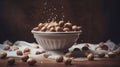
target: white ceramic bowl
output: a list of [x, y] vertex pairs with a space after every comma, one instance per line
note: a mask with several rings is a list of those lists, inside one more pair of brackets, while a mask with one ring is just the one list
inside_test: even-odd
[[33, 33], [34, 37], [38, 43], [39, 44], [45, 49], [48, 50], [63, 50], [71, 47], [77, 40], [78, 39], [81, 32], [80, 31], [76, 31], [75, 33], [75, 31], [67, 32], [48, 32], [34, 31], [32, 30], [31, 32]]

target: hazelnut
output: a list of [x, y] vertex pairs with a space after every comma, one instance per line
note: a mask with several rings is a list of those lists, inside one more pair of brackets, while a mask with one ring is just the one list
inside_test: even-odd
[[71, 65], [72, 63], [72, 59], [66, 59], [64, 62], [65, 65]]
[[64, 28], [65, 27], [71, 28], [72, 27], [72, 23], [68, 22], [64, 24]]
[[110, 58], [114, 58], [116, 55], [112, 52], [108, 52], [108, 57]]
[[9, 44], [8, 46], [7, 44], [5, 47], [4, 45], [4, 50], [9, 50], [10, 48]]
[[53, 27], [52, 27], [48, 30], [51, 32], [55, 32], [55, 28]]
[[29, 52], [30, 52], [30, 49], [29, 48], [25, 48], [24, 51], [24, 53]]
[[25, 62], [29, 59], [29, 56], [27, 55], [25, 55], [21, 57], [21, 59], [24, 63]]
[[103, 50], [108, 50], [108, 46], [103, 44], [105, 43], [104, 42], [100, 42], [99, 45], [99, 47]]
[[10, 65], [16, 64], [15, 63], [15, 59], [13, 58], [8, 58], [7, 64]]
[[15, 51], [19, 49], [19, 47], [15, 47], [14, 50]]
[[72, 57], [73, 55], [73, 53], [71, 52], [69, 52], [64, 55], [67, 57]]
[[66, 27], [62, 29], [64, 30], [62, 31], [66, 32], [70, 31], [70, 29]]
[[63, 27], [64, 25], [64, 21], [59, 21], [59, 23], [58, 23], [60, 27]]
[[63, 56], [59, 55], [61, 56], [59, 56], [56, 58], [56, 62], [63, 62], [64, 59]]
[[38, 55], [43, 53], [39, 51], [38, 51], [37, 50], [35, 54]]
[[73, 25], [72, 28], [73, 31], [77, 31], [78, 29], [76, 25]]
[[47, 53], [46, 53], [42, 55], [46, 58], [47, 58], [51, 55]]
[[39, 30], [40, 29], [44, 26], [42, 23], [39, 23], [38, 26]]
[[0, 58], [3, 59], [7, 57], [7, 53], [5, 52], [1, 52], [0, 54]]
[[40, 31], [46, 31], [46, 27], [45, 26], [41, 28]]
[[91, 52], [89, 55], [88, 53], [87, 59], [90, 61], [94, 60], [94, 56]]
[[39, 29], [39, 27], [34, 27], [33, 29], [34, 31], [38, 31]]
[[102, 58], [106, 55], [105, 54], [104, 52], [98, 52], [98, 57]]
[[64, 30], [62, 28], [58, 26], [58, 27], [55, 28], [56, 32], [62, 32]]
[[16, 53], [18, 56], [22, 56], [23, 54], [21, 50], [17, 50]]
[[35, 59], [31, 58], [30, 57], [27, 61], [28, 64], [30, 65], [34, 65], [37, 61]]

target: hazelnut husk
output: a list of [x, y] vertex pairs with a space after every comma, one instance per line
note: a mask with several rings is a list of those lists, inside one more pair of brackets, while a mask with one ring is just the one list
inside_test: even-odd
[[0, 58], [3, 59], [7, 57], [7, 53], [5, 52], [1, 52], [0, 54]]
[[16, 53], [18, 56], [22, 56], [23, 54], [21, 50], [17, 50]]
[[30, 65], [34, 65], [37, 61], [35, 59], [31, 58], [30, 57], [27, 61], [28, 64]]
[[101, 58], [105, 57], [105, 53], [103, 52], [98, 52], [98, 57]]
[[114, 58], [116, 56], [115, 53], [112, 52], [108, 52], [108, 57], [110, 58]]
[[43, 53], [39, 51], [38, 51], [37, 50], [35, 54], [38, 55]]
[[94, 60], [94, 56], [91, 52], [89, 55], [88, 53], [87, 59], [90, 61]]
[[21, 57], [21, 59], [24, 63], [25, 62], [29, 59], [29, 56], [27, 55], [25, 55]]
[[9, 50], [10, 48], [9, 44], [8, 46], [7, 44], [5, 47], [4, 45], [4, 50]]
[[73, 53], [71, 52], [69, 52], [65, 54], [65, 57], [72, 57], [73, 55]]
[[13, 58], [8, 58], [7, 64], [10, 65], [16, 64], [15, 63], [15, 59]]
[[30, 52], [30, 49], [29, 48], [25, 48], [24, 51], [24, 53], [29, 52]]
[[63, 62], [64, 59], [63, 56], [59, 55], [61, 56], [59, 56], [56, 58], [56, 62]]
[[71, 65], [72, 63], [72, 59], [71, 59], [67, 58], [69, 59], [64, 60], [64, 64], [67, 65]]

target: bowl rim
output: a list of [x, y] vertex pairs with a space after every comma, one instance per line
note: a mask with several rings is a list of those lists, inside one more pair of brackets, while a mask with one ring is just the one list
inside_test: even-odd
[[33, 30], [31, 31], [34, 35], [34, 33], [37, 34], [77, 34], [77, 33], [81, 34], [83, 32], [81, 31], [75, 31], [63, 32], [48, 32], [36, 31]]

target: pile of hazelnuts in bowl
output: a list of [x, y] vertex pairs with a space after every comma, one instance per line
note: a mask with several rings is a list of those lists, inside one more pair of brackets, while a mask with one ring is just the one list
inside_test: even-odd
[[34, 31], [49, 32], [64, 32], [77, 31], [81, 31], [82, 26], [81, 28], [81, 26], [74, 25], [69, 21], [66, 22], [62, 20], [58, 22], [54, 21], [43, 23], [39, 23], [38, 26], [33, 28]]

